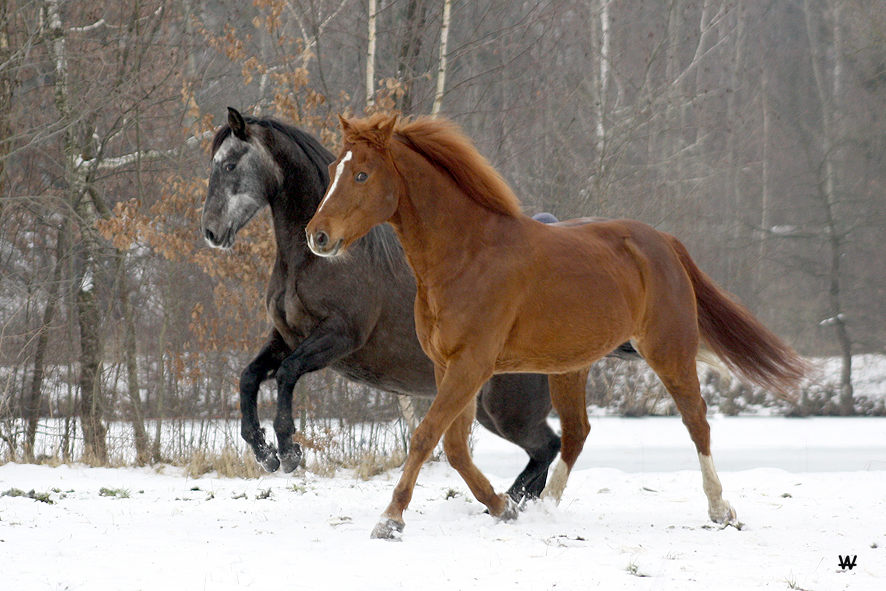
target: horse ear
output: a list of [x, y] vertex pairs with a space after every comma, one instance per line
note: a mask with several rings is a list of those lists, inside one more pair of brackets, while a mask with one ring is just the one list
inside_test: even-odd
[[337, 114], [343, 132], [343, 136], [347, 137], [353, 128], [349, 121], [340, 114]]
[[244, 141], [248, 140], [249, 132], [246, 123], [240, 112], [232, 107], [228, 107], [228, 123], [233, 132], [236, 137]]
[[378, 129], [379, 133], [379, 139], [382, 145], [386, 145], [390, 139], [393, 133], [393, 131], [397, 122], [397, 115], [393, 115], [386, 121], [380, 124]]

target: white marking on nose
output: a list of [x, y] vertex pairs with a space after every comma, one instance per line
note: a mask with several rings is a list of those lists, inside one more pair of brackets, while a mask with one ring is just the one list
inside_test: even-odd
[[329, 197], [334, 191], [341, 176], [342, 176], [346, 163], [352, 159], [352, 152], [348, 151], [338, 164], [336, 168], [335, 176], [332, 183], [327, 191], [325, 196], [317, 210], [318, 213], [323, 208]]

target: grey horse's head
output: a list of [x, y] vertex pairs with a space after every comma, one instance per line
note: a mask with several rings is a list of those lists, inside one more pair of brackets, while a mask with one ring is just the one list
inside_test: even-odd
[[232, 247], [237, 233], [280, 189], [283, 178], [282, 171], [272, 155], [267, 143], [268, 131], [247, 121], [237, 110], [229, 107], [228, 125], [219, 130], [214, 139], [208, 190], [202, 213], [202, 230], [204, 238], [211, 247], [228, 249]]

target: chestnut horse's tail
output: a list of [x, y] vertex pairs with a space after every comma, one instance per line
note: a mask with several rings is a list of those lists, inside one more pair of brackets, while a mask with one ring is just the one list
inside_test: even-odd
[[735, 373], [788, 399], [794, 399], [799, 382], [810, 370], [809, 364], [787, 344], [755, 318], [745, 307], [735, 301], [695, 264], [685, 247], [675, 238], [669, 236], [672, 246], [689, 276], [695, 291], [700, 335], [709, 348]]

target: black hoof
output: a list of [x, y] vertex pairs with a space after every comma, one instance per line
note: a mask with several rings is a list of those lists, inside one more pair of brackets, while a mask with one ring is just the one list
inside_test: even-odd
[[519, 504], [538, 499], [544, 489], [546, 482], [546, 473], [539, 478], [535, 478], [528, 482], [522, 483], [515, 483], [507, 492], [508, 496], [516, 503]]
[[280, 461], [277, 456], [276, 452], [272, 452], [266, 456], [262, 459], [258, 458], [259, 462], [266, 471], [270, 473], [276, 472], [280, 466]]
[[280, 464], [282, 464], [282, 469], [284, 473], [289, 474], [299, 467], [303, 457], [302, 450], [298, 447], [287, 451], [280, 454]]
[[525, 500], [531, 500], [532, 496], [525, 488], [521, 487], [516, 489], [512, 487], [512, 488], [507, 491], [507, 494], [512, 501], [518, 504], [522, 503]]

